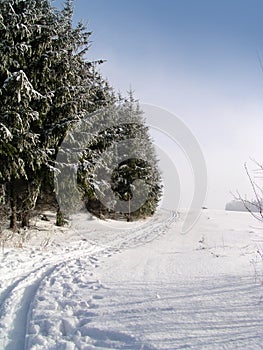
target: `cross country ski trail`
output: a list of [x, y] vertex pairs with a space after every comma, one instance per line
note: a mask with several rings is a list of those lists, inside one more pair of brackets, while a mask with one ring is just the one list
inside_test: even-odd
[[[44, 349], [72, 348], [72, 340], [77, 347], [85, 349], [85, 344], [89, 343], [88, 349], [101, 338], [106, 339], [117, 348], [122, 348], [124, 343], [133, 348], [141, 349], [141, 344], [136, 347], [137, 340], [133, 337], [112, 332], [104, 333], [98, 329], [83, 328], [95, 315], [96, 303], [102, 297], [97, 293], [103, 286], [94, 275], [94, 271], [99, 265], [102, 258], [109, 257], [118, 252], [145, 244], [164, 234], [171, 223], [177, 218], [174, 212], [168, 212], [161, 218], [153, 218], [150, 231], [147, 224], [140, 224], [135, 228], [128, 228], [119, 230], [107, 228], [98, 235], [94, 235], [94, 229], [87, 229], [87, 222], [82, 218], [80, 227], [75, 226], [74, 231], [83, 236], [79, 242], [73, 242], [68, 247], [58, 245], [54, 252], [30, 251], [29, 258], [16, 256], [19, 261], [12, 261], [12, 252], [5, 253], [1, 263], [6, 268], [6, 274], [1, 283], [0, 306], [0, 345], [1, 349], [13, 350], [30, 349]], [[87, 300], [83, 299], [83, 290], [87, 296]], [[14, 270], [15, 266], [19, 267], [16, 275]], [[86, 338], [94, 340], [88, 343]]]

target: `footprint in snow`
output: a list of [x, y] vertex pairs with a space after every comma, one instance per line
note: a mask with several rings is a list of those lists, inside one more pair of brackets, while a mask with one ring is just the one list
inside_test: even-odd
[[88, 324], [80, 328], [80, 332], [82, 337], [89, 337], [91, 344], [99, 348], [110, 348], [118, 350], [118, 349], [141, 350], [155, 350], [155, 348], [144, 345], [138, 340], [134, 337], [120, 332], [115, 331], [103, 330], [96, 328], [88, 327]]

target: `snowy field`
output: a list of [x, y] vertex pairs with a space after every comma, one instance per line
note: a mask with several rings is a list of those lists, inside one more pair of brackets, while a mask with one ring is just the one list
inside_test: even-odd
[[139, 223], [124, 223], [109, 222], [101, 224], [99, 220], [93, 220], [83, 213], [76, 216], [70, 229], [59, 229], [52, 225], [54, 218], [49, 212], [50, 222], [34, 220], [32, 229], [24, 232], [24, 240], [12, 237], [14, 248], [6, 245], [0, 254], [0, 317], [0, 350], [52, 349], [68, 350], [79, 349], [128, 349], [132, 350], [175, 349], [263, 349], [263, 266], [261, 253], [263, 249], [263, 225], [257, 222], [247, 213], [204, 210], [198, 223], [189, 233], [182, 235], [180, 231], [184, 215], [161, 209], [151, 220]]

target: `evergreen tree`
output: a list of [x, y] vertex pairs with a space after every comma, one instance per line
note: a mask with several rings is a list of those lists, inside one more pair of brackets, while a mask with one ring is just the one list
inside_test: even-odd
[[[151, 215], [156, 208], [160, 195], [160, 176], [155, 155], [150, 138], [141, 113], [131, 94], [129, 99], [117, 101], [111, 88], [98, 72], [96, 66], [102, 62], [88, 62], [85, 58], [89, 45], [90, 34], [80, 22], [75, 29], [72, 23], [72, 1], [67, 0], [63, 9], [59, 11], [53, 8], [48, 0], [0, 0], [0, 55], [0, 186], [4, 185], [6, 195], [12, 212], [10, 226], [16, 228], [17, 216], [22, 221], [22, 225], [29, 225], [30, 211], [34, 208], [42, 185], [42, 193], [53, 192], [53, 171], [62, 158], [57, 157], [61, 144], [65, 145], [65, 137], [73, 135], [76, 125], [82, 126], [81, 121], [85, 120], [85, 127], [82, 131], [83, 146], [80, 150], [80, 140], [71, 140], [76, 150], [74, 155], [63, 154], [65, 166], [62, 170], [73, 178], [77, 168], [78, 186], [87, 204], [88, 209], [98, 215], [98, 211], [113, 215], [118, 215], [130, 218]], [[74, 195], [69, 201], [70, 188], [75, 186], [72, 181], [60, 181], [60, 197], [64, 203], [68, 200], [68, 213], [74, 204]], [[63, 223], [63, 214], [58, 205], [58, 225]]]
[[81, 23], [74, 29], [72, 23], [72, 2], [67, 0], [62, 11], [55, 10], [47, 0], [1, 0], [0, 5], [0, 33], [1, 37], [0, 48], [1, 57], [0, 66], [0, 128], [1, 138], [0, 159], [1, 163], [0, 176], [0, 182], [6, 184], [9, 189], [9, 195], [12, 212], [11, 226], [16, 227], [17, 210], [22, 216], [22, 223], [28, 226], [29, 212], [35, 205], [43, 179], [49, 176], [59, 147], [72, 123], [82, 118], [84, 113], [92, 111], [108, 102], [112, 94], [107, 84], [96, 71], [93, 63], [86, 61], [84, 56], [89, 47], [89, 38], [90, 34]]
[[[85, 27], [80, 23], [73, 29], [72, 19], [73, 13], [72, 1], [67, 0], [63, 9], [58, 15], [56, 35], [52, 42], [53, 49], [49, 54], [49, 63], [45, 70], [46, 79], [44, 83], [44, 89], [52, 94], [50, 108], [42, 119], [41, 129], [36, 131], [41, 134], [43, 144], [48, 148], [52, 150], [50, 157], [52, 161], [49, 165], [54, 165], [58, 150], [66, 135], [77, 121], [81, 120], [89, 113], [110, 103], [114, 98], [112, 89], [96, 70], [96, 66], [103, 61], [90, 62], [85, 60], [85, 55], [89, 48], [89, 38], [92, 32], [87, 32]], [[44, 187], [44, 192], [48, 190], [53, 191], [53, 185], [54, 179], [49, 167], [43, 170], [44, 178], [51, 177], [47, 187]], [[61, 211], [58, 205], [57, 225], [63, 225], [64, 219]], [[66, 197], [68, 191], [66, 182], [63, 182], [64, 188], [62, 188]]]
[[88, 146], [81, 159], [81, 164], [79, 168], [78, 178], [80, 186], [86, 195], [86, 205], [89, 211], [98, 216], [117, 218], [125, 217], [129, 220], [153, 215], [157, 207], [161, 194], [161, 179], [156, 156], [148, 130], [138, 103], [134, 100], [131, 92], [128, 100], [121, 100], [105, 110], [100, 110], [100, 119], [104, 121], [105, 128], [97, 128], [98, 132], [90, 132], [93, 137], [89, 142]]
[[[1, 151], [0, 156], [1, 165], [0, 176], [0, 182], [7, 184], [12, 212], [11, 221], [11, 227], [16, 228], [17, 206], [24, 207], [33, 207], [36, 199], [31, 190], [35, 185], [35, 177], [33, 176], [47, 160], [47, 153], [41, 147], [39, 135], [32, 130], [32, 125], [40, 121], [40, 111], [34, 106], [40, 101], [45, 100], [46, 96], [42, 95], [33, 84], [32, 74], [34, 75], [29, 66], [34, 61], [38, 51], [46, 44], [38, 40], [40, 28], [47, 11], [45, 2], [37, 1], [0, 1], [0, 35], [1, 39], [0, 46], [1, 59], [0, 64], [0, 134]], [[23, 192], [30, 192], [26, 197]]]

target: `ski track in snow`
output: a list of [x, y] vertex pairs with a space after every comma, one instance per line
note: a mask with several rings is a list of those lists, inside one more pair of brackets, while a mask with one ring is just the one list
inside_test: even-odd
[[[224, 224], [220, 227], [221, 213], [217, 222], [213, 212], [203, 215], [203, 224], [188, 236], [176, 236], [173, 229], [178, 223], [177, 215], [173, 211], [162, 211], [148, 222], [126, 229], [102, 228], [88, 229], [88, 223], [77, 217], [74, 229], [80, 232], [80, 240], [56, 246], [43, 252], [32, 251], [28, 259], [21, 257], [15, 262], [12, 253], [4, 253], [0, 265], [7, 268], [7, 276], [3, 276], [1, 283], [0, 304], [0, 350], [79, 350], [113, 349], [146, 350], [204, 349], [212, 350], [231, 349], [253, 350], [263, 349], [263, 310], [262, 275], [258, 270], [262, 268], [262, 262], [255, 250], [262, 247], [262, 239], [257, 228], [246, 230], [234, 227], [239, 220], [238, 214], [223, 213], [234, 225], [230, 228]], [[217, 230], [216, 236], [210, 238], [209, 233]], [[245, 263], [245, 273], [238, 269]], [[248, 217], [239, 216], [246, 223]], [[251, 258], [251, 266], [246, 267]], [[233, 269], [224, 274], [228, 268]]]
[[[86, 326], [97, 316], [96, 309], [103, 298], [98, 292], [105, 289], [99, 280], [93, 277], [93, 270], [98, 267], [102, 257], [109, 257], [113, 254], [121, 252], [126, 249], [135, 248], [150, 242], [164, 234], [169, 227], [176, 219], [176, 213], [171, 211], [160, 221], [158, 216], [151, 220], [151, 230], [147, 224], [121, 232], [110, 232], [100, 244], [89, 239], [77, 246], [70, 247], [64, 251], [59, 251], [60, 257], [49, 254], [39, 262], [36, 258], [32, 258], [32, 264], [23, 266], [27, 271], [13, 278], [0, 295], [0, 348], [8, 350], [47, 349], [96, 349], [100, 348], [127, 349], [139, 349], [150, 350], [155, 348], [143, 344], [134, 336], [112, 330], [102, 330], [97, 327], [90, 327]], [[83, 300], [83, 289], [87, 295], [87, 300]], [[32, 269], [32, 265], [38, 267]]]

